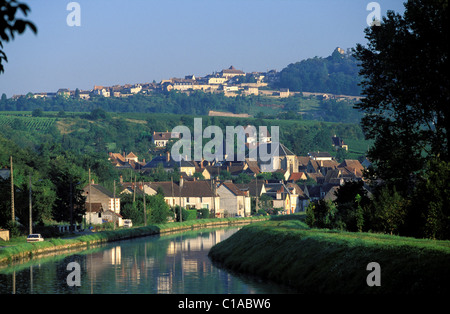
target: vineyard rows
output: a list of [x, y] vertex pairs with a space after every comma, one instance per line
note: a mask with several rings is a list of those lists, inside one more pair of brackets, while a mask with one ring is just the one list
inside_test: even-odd
[[0, 129], [5, 126], [9, 126], [14, 129], [20, 129], [30, 131], [35, 131], [46, 132], [55, 122], [57, 118], [39, 117], [32, 117], [16, 116], [4, 115], [0, 114]]

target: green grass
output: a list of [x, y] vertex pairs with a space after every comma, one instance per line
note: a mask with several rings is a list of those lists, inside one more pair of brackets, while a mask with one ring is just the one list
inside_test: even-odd
[[[450, 262], [450, 241], [437, 241], [408, 238], [380, 234], [343, 232], [334, 230], [311, 229], [300, 220], [271, 220], [246, 226], [229, 238], [214, 246], [210, 252], [210, 257], [220, 265], [234, 271], [253, 275], [290, 286], [304, 293], [379, 293], [383, 294], [396, 293], [449, 293], [450, 270], [448, 266]], [[381, 268], [381, 287], [369, 287], [365, 281], [370, 272], [365, 269], [370, 262], [378, 262]]]

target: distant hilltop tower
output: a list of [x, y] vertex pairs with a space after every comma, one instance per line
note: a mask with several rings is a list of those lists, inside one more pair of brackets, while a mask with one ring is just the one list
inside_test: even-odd
[[339, 53], [343, 55], [345, 53], [344, 49], [343, 49], [339, 47], [336, 48], [336, 49]]

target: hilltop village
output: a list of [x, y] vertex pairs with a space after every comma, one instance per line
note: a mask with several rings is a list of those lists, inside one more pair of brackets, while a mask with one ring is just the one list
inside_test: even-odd
[[[155, 93], [164, 92], [176, 91], [188, 94], [192, 92], [199, 91], [207, 93], [220, 93], [227, 97], [255, 95], [270, 97], [285, 98], [299, 94], [286, 88], [273, 89], [272, 87], [279, 81], [279, 72], [272, 70], [265, 72], [253, 72], [247, 73], [232, 66], [229, 68], [200, 77], [193, 75], [188, 75], [183, 78], [176, 78], [164, 79], [159, 82], [130, 84], [107, 86], [96, 85], [90, 90], [71, 90], [67, 88], [61, 88], [55, 92], [46, 92], [30, 93], [26, 95], [27, 97], [40, 98], [53, 98], [57, 96], [74, 98], [88, 100], [94, 97], [102, 96], [107, 98], [112, 97], [122, 98], [131, 96], [136, 94], [149, 96]], [[303, 96], [317, 96], [326, 99], [336, 99], [338, 100], [349, 99], [353, 100], [361, 98], [357, 96], [336, 95], [324, 93], [302, 92]], [[13, 95], [11, 99], [17, 99], [25, 95]], [[210, 115], [220, 115], [220, 113], [210, 111]]]

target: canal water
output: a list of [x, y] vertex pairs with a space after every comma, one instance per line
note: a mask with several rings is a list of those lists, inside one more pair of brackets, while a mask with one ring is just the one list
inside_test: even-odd
[[[288, 293], [289, 291], [272, 283], [264, 283], [259, 280], [230, 273], [213, 265], [208, 256], [209, 249], [217, 243], [224, 240], [240, 229], [232, 228], [201, 230], [146, 237], [105, 244], [99, 247], [74, 253], [34, 259], [27, 262], [0, 269], [0, 294], [156, 294], [243, 294], [266, 293]], [[80, 286], [72, 285], [79, 279]]]

